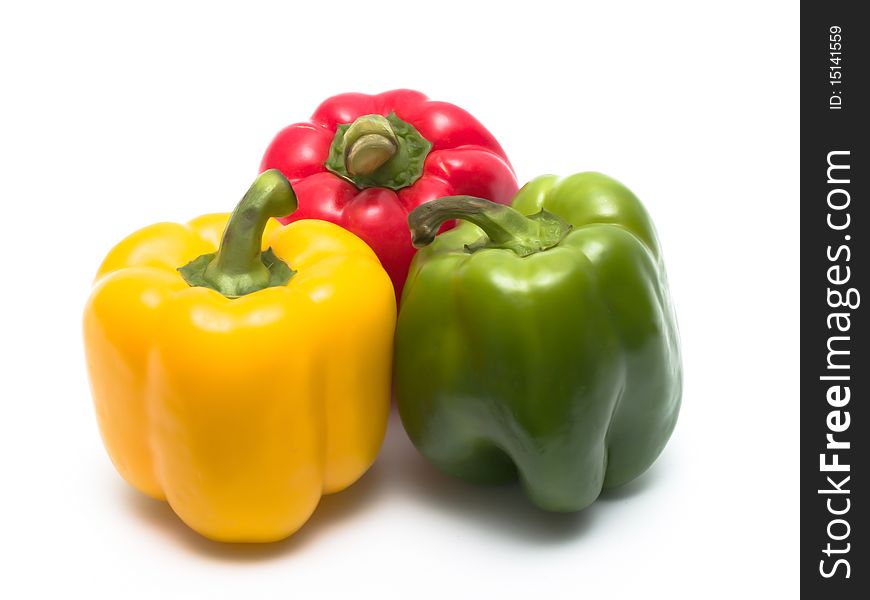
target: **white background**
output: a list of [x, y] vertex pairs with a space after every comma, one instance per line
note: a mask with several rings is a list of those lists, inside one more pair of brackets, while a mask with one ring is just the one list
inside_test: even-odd
[[[531, 2], [478, 6], [470, 2], [365, 2], [242, 3], [233, 11], [213, 6], [73, 2], [0, 8], [0, 285], [0, 359], [2, 495], [1, 596], [118, 598], [399, 597], [671, 598], [796, 597], [798, 581], [798, 149], [798, 5], [790, 2], [732, 2], [715, 9], [698, 2]], [[684, 408], [670, 445], [648, 474], [577, 515], [548, 515], [533, 508], [517, 489], [480, 489], [457, 483], [433, 471], [418, 457], [395, 419], [378, 462], [356, 487], [324, 501], [309, 523], [288, 541], [267, 547], [235, 547], [212, 544], [186, 529], [166, 505], [138, 496], [116, 475], [101, 445], [92, 410], [82, 351], [80, 318], [94, 271], [108, 249], [133, 229], [161, 220], [179, 220], [232, 207], [255, 176], [261, 153], [279, 127], [307, 118], [322, 98], [344, 91], [378, 92], [406, 86], [468, 108], [500, 139], [523, 182], [539, 174], [599, 170], [621, 179], [645, 201], [659, 229], [681, 327], [685, 364]]]

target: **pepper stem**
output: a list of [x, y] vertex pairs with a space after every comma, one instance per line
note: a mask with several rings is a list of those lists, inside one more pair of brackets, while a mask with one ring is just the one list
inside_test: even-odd
[[396, 154], [398, 147], [398, 142], [395, 134], [389, 122], [384, 116], [375, 114], [361, 116], [353, 122], [345, 132], [344, 137], [345, 145], [345, 167], [350, 175], [369, 175], [380, 167]]
[[486, 238], [466, 247], [470, 251], [486, 248], [510, 249], [521, 257], [545, 250], [558, 244], [571, 231], [571, 225], [556, 215], [543, 210], [536, 214], [527, 217], [510, 207], [472, 196], [451, 196], [440, 198], [420, 205], [409, 214], [408, 220], [413, 245], [418, 248], [432, 243], [441, 225], [450, 219], [460, 219], [471, 222], [483, 230]]
[[297, 208], [297, 199], [289, 182], [279, 170], [271, 169], [260, 174], [234, 210], [224, 231], [219, 250], [215, 253], [203, 255], [178, 270], [190, 285], [211, 288], [230, 298], [236, 298], [272, 286], [285, 284], [293, 274], [292, 270], [269, 250], [261, 253], [262, 238], [265, 227], [270, 218], [287, 216]]
[[413, 184], [422, 176], [424, 164], [432, 145], [409, 123], [401, 119], [393, 112], [385, 117], [379, 114], [362, 115], [350, 123], [338, 124], [325, 165], [328, 170], [359, 188], [382, 187], [398, 191]]

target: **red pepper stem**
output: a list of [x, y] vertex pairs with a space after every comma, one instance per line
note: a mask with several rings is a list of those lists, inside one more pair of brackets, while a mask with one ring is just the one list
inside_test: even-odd
[[408, 219], [413, 244], [417, 249], [433, 242], [439, 229], [444, 222], [453, 219], [461, 219], [472, 223], [484, 231], [487, 238], [466, 248], [471, 252], [481, 248], [499, 248], [512, 250], [520, 256], [526, 256], [556, 246], [571, 229], [571, 225], [559, 217], [543, 210], [537, 214], [527, 217], [510, 207], [472, 196], [449, 196], [422, 204], [411, 212]]
[[425, 160], [433, 145], [410, 124], [392, 113], [385, 117], [376, 113], [360, 116], [351, 123], [337, 125], [335, 134], [324, 166], [331, 172], [355, 185], [359, 189], [382, 187], [398, 191], [411, 185], [422, 176]]
[[388, 121], [384, 116], [376, 114], [360, 116], [348, 127], [344, 137], [346, 146], [344, 159], [347, 171], [352, 175], [369, 175], [379, 168], [395, 155], [398, 149], [398, 141], [394, 132]]

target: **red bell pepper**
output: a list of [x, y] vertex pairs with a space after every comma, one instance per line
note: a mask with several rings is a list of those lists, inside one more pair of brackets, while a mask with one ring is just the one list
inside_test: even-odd
[[309, 122], [293, 124], [279, 132], [266, 151], [261, 164], [261, 171], [277, 168], [290, 180], [298, 198], [299, 209], [281, 222], [315, 218], [336, 223], [358, 235], [375, 251], [392, 280], [396, 294], [400, 296], [414, 252], [407, 223], [408, 212], [425, 202], [449, 195], [472, 195], [508, 205], [518, 189], [515, 174], [503, 150], [493, 136], [470, 114], [455, 105], [428, 100], [423, 94], [410, 90], [395, 90], [376, 95], [349, 93], [330, 97], [319, 106]]

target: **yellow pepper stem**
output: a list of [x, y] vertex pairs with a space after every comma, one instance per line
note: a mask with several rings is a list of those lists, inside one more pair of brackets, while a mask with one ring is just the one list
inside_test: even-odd
[[261, 173], [233, 211], [223, 235], [219, 250], [215, 253], [203, 255], [178, 270], [190, 285], [211, 288], [230, 298], [236, 298], [269, 287], [286, 284], [294, 272], [270, 250], [261, 253], [262, 238], [265, 227], [270, 218], [287, 216], [297, 209], [297, 199], [289, 181], [278, 170], [272, 169]]

